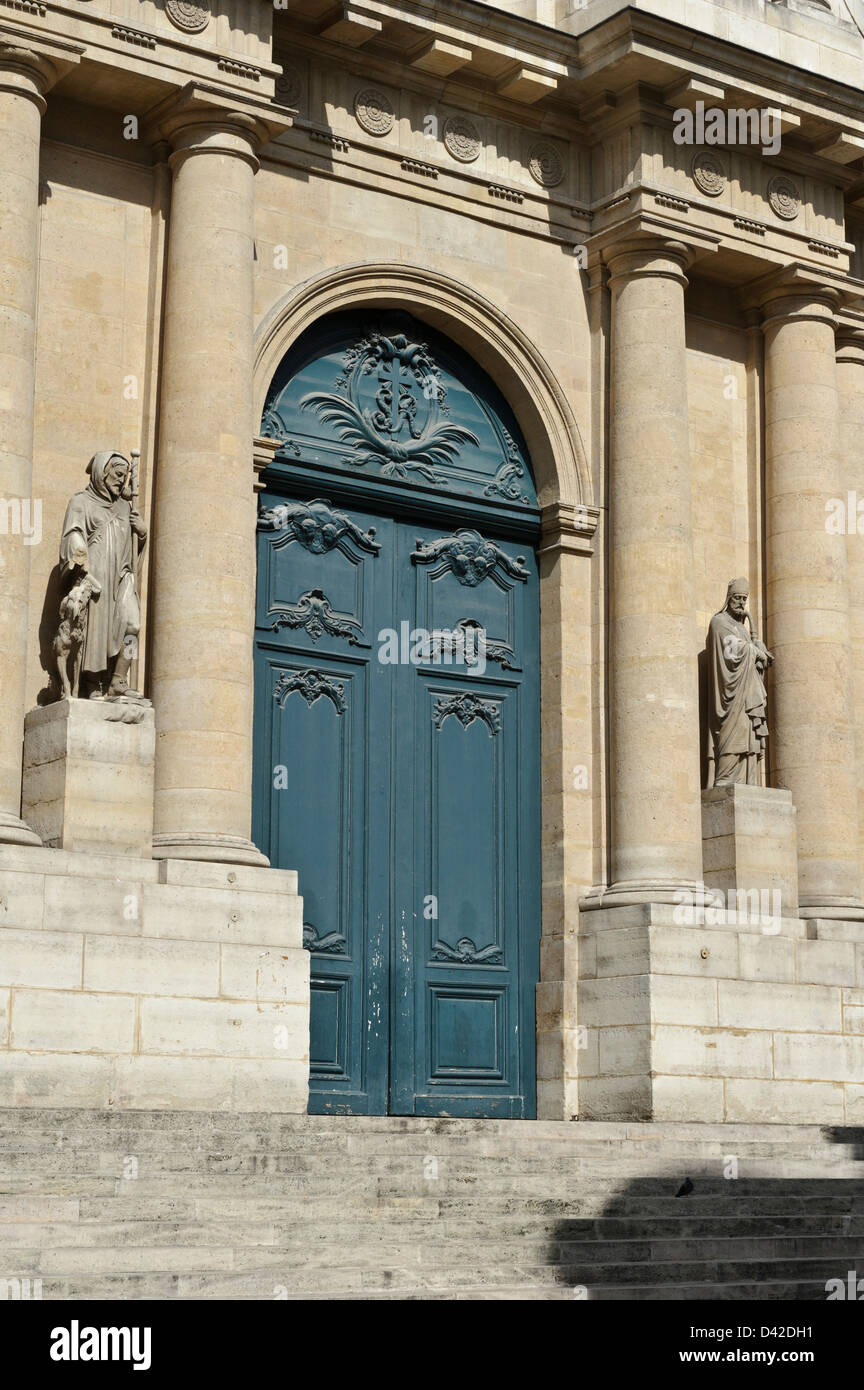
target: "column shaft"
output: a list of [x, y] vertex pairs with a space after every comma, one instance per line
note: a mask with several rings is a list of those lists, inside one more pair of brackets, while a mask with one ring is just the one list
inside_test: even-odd
[[841, 490], [839, 496], [845, 511], [847, 568], [849, 586], [854, 725], [859, 847], [859, 871], [864, 885], [864, 716], [864, 477], [862, 473], [862, 442], [864, 438], [864, 330], [847, 334], [841, 331], [838, 343], [837, 363], [841, 456]]
[[0, 324], [2, 328], [0, 355], [0, 504], [4, 509], [0, 541], [0, 710], [0, 843], [39, 844], [39, 839], [20, 819], [21, 784], [30, 560], [31, 548], [24, 531], [33, 527], [32, 468], [34, 425], [35, 330], [38, 246], [40, 123], [45, 104], [37, 66], [30, 68], [23, 53], [19, 62], [4, 57], [0, 78]]
[[773, 656], [773, 784], [792, 790], [798, 821], [800, 905], [805, 916], [857, 916], [861, 911], [846, 538], [828, 531], [825, 503], [840, 496], [841, 482], [833, 293], [809, 288], [796, 292], [780, 288], [765, 307], [767, 626]]
[[612, 892], [643, 901], [669, 901], [681, 884], [697, 885], [702, 877], [697, 644], [691, 587], [693, 566], [684, 305], [686, 249], [675, 244], [649, 243], [610, 256], [612, 303], [612, 449], [610, 491], [611, 556], [610, 613], [612, 791]]
[[252, 675], [255, 575], [255, 522], [252, 461], [253, 267], [253, 190], [256, 138], [240, 119], [217, 122], [211, 114], [184, 125], [174, 136], [172, 203], [168, 245], [162, 399], [154, 524], [155, 548], [151, 617], [153, 637], [151, 691], [157, 722], [154, 854], [158, 855], [249, 863], [267, 863], [251, 843]]

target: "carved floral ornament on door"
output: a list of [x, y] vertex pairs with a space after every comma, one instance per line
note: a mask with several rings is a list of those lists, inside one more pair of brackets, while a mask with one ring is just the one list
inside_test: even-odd
[[[379, 467], [382, 478], [398, 481], [418, 480], [438, 488], [452, 486], [468, 455], [481, 450], [481, 441], [473, 429], [447, 418], [451, 412], [445, 373], [428, 343], [406, 333], [369, 326], [344, 352], [331, 390], [307, 391], [299, 400], [293, 428], [300, 426], [298, 416], [309, 415], [334, 434], [344, 451], [339, 462], [352, 470]], [[522, 454], [513, 436], [502, 424], [499, 434], [499, 462], [494, 476], [485, 480], [484, 496], [521, 506], [531, 506]], [[265, 435], [279, 439], [283, 453], [299, 458], [300, 450], [284, 424], [278, 395], [272, 396], [263, 413], [261, 429]]]

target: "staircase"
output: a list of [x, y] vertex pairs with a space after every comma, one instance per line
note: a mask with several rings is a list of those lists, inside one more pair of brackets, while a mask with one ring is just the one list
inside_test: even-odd
[[826, 1300], [826, 1280], [864, 1277], [864, 1130], [772, 1125], [622, 1124], [290, 1116], [193, 1112], [46, 1110], [0, 1108], [0, 1279], [41, 1280], [42, 1299], [437, 1299], [534, 1300], [691, 1299]]

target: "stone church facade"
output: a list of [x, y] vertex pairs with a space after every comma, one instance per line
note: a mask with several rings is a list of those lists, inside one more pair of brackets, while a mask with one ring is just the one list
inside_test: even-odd
[[[3, 386], [0, 395], [0, 1105], [609, 1119], [861, 1123], [864, 1116], [864, 568], [858, 509], [864, 406], [864, 11], [859, 0], [474, 2], [283, 0], [3, 0], [0, 4], [0, 230]], [[136, 561], [142, 620], [132, 678], [144, 701], [60, 698], [54, 641], [63, 589], [57, 553], [67, 505], [99, 450], [137, 458], [137, 502], [150, 534]], [[768, 646], [768, 750], [756, 781], [710, 787], [706, 633], [734, 575], [748, 578], [751, 625]], [[483, 663], [382, 656], [381, 634], [416, 629], [487, 634]]]

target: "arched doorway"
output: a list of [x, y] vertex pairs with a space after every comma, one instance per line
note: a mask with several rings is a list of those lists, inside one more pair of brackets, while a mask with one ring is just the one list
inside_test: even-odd
[[540, 939], [539, 588], [534, 547], [539, 535], [539, 510], [525, 443], [505, 400], [461, 348], [404, 312], [372, 308], [326, 316], [297, 339], [273, 375], [260, 429], [281, 442], [264, 480], [258, 542], [254, 837], [275, 866], [298, 869], [304, 904], [304, 939], [312, 957], [311, 1110], [328, 1112], [519, 1117], [536, 1113], [534, 1002]]

